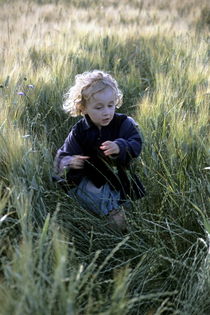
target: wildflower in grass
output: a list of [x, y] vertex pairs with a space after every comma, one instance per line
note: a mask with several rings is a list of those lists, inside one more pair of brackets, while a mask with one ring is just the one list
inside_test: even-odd
[[21, 96], [25, 96], [25, 93], [20, 91], [21, 92], [16, 93]]
[[130, 117], [119, 113], [115, 113], [116, 108], [120, 108], [122, 101], [122, 94], [115, 79], [110, 75], [101, 71], [96, 70], [77, 75], [75, 84], [66, 95], [66, 99], [63, 106], [66, 112], [73, 116], [83, 115], [84, 117], [73, 127], [64, 144], [58, 151], [55, 160], [56, 171], [62, 176], [65, 172], [69, 184], [73, 186], [69, 194], [77, 197], [86, 208], [96, 213], [108, 216], [111, 227], [121, 231], [126, 230], [126, 223], [123, 208], [130, 198], [135, 199], [143, 197], [144, 193], [144, 189], [138, 177], [131, 173], [130, 164], [134, 158], [138, 157], [141, 151], [142, 141], [136, 122]]
[[29, 83], [28, 88], [29, 88], [33, 89], [34, 87], [34, 85], [30, 84]]

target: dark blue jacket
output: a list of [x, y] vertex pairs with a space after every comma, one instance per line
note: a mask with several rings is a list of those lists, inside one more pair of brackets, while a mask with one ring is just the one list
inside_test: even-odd
[[[98, 187], [108, 182], [112, 188], [120, 191], [122, 198], [126, 198], [127, 195], [135, 199], [144, 196], [144, 189], [136, 175], [130, 173], [130, 163], [132, 159], [138, 157], [141, 151], [142, 145], [142, 140], [135, 122], [132, 118], [122, 114], [116, 113], [109, 125], [101, 128], [101, 130], [93, 124], [88, 115], [87, 115], [76, 123], [71, 130], [63, 145], [58, 151], [55, 160], [56, 167], [59, 171], [59, 166], [62, 158], [66, 156], [79, 155], [91, 156], [84, 164], [84, 168], [82, 170], [70, 169], [67, 174], [67, 179], [70, 183], [74, 182], [77, 186], [84, 176], [86, 176]], [[109, 140], [110, 141], [114, 141], [118, 144], [120, 151], [118, 155], [106, 157], [103, 152], [99, 147], [102, 143]]]

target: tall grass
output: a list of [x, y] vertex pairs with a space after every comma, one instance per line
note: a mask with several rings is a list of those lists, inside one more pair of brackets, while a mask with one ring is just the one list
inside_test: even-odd
[[[210, 314], [209, 208], [208, 156], [209, 79], [209, 5], [207, 0], [197, 5], [197, 1], [90, 1], [0, 1], [1, 36], [0, 109], [0, 296], [1, 314]], [[53, 159], [56, 151], [77, 119], [69, 118], [61, 111], [62, 96], [73, 81], [75, 74], [96, 68], [108, 71], [117, 79], [124, 94], [124, 101], [121, 111], [136, 118], [144, 137], [143, 153], [136, 163], [136, 168], [147, 189], [147, 195], [143, 200], [132, 202], [132, 208], [127, 214], [129, 233], [123, 236], [110, 230], [105, 219], [96, 217], [89, 213], [52, 183]]]

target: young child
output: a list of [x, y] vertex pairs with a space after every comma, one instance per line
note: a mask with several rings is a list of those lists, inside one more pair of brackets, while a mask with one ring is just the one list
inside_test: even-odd
[[56, 172], [61, 176], [65, 176], [71, 188], [69, 194], [76, 197], [86, 209], [94, 212], [100, 215], [106, 215], [111, 227], [120, 231], [126, 230], [126, 224], [123, 206], [127, 200], [141, 198], [144, 194], [144, 189], [137, 176], [131, 173], [130, 168], [130, 164], [133, 159], [139, 156], [142, 145], [142, 140], [134, 120], [130, 117], [123, 114], [115, 113], [116, 108], [120, 107], [122, 103], [122, 94], [115, 79], [110, 75], [99, 70], [95, 70], [91, 72], [85, 72], [76, 76], [75, 81], [75, 85], [71, 87], [65, 97], [65, 101], [63, 105], [64, 110], [72, 116], [84, 115], [72, 128], [63, 145], [57, 152], [55, 163]]

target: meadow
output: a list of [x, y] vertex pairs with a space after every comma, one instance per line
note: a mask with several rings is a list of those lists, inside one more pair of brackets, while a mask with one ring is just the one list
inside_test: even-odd
[[[67, 314], [140, 315], [167, 314], [210, 315], [210, 257], [209, 160], [210, 46], [210, 1], [182, 0], [106, 0], [46, 0], [22, 1], [0, 0], [0, 314], [34, 314]], [[75, 74], [94, 69], [101, 69], [110, 73], [116, 78], [124, 95], [123, 104], [119, 111], [131, 115], [138, 123], [144, 137], [143, 151], [135, 166], [148, 193], [143, 199], [132, 202], [132, 208], [127, 214], [129, 231], [125, 236], [110, 230], [105, 219], [96, 217], [89, 213], [52, 182], [54, 156], [77, 118], [69, 118], [62, 110], [63, 95], [74, 80]]]

